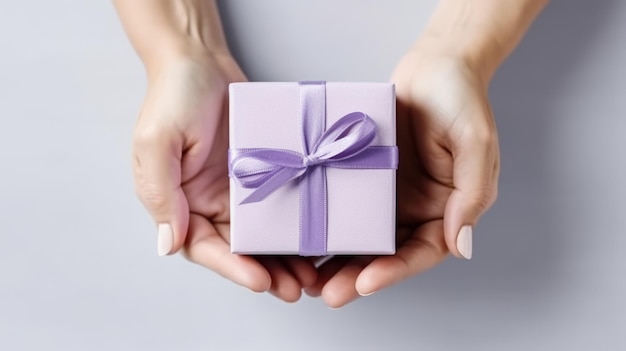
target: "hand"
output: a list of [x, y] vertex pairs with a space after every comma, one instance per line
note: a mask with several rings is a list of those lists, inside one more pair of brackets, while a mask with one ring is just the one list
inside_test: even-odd
[[181, 249], [187, 258], [216, 272], [238, 284], [257, 292], [268, 291], [286, 301], [297, 301], [303, 288], [316, 281], [316, 271], [310, 260], [297, 257], [270, 257], [256, 258], [231, 254], [229, 247], [230, 216], [229, 211], [229, 186], [227, 164], [228, 134], [228, 83], [247, 80], [236, 63], [229, 55], [182, 55], [161, 60], [158, 67], [149, 69], [149, 88], [134, 132], [134, 169], [136, 189], [139, 197], [158, 225], [158, 254], [163, 255], [173, 254]]
[[318, 281], [306, 290], [309, 295], [320, 295], [330, 307], [340, 307], [361, 295], [365, 296], [431, 268], [444, 259], [449, 252], [460, 258], [472, 258], [472, 230], [479, 218], [495, 202], [499, 169], [499, 154], [496, 129], [487, 96], [488, 81], [470, 63], [458, 58], [434, 55], [428, 56], [415, 48], [402, 58], [391, 79], [396, 84], [397, 100], [397, 132], [400, 160], [397, 178], [398, 221], [397, 236], [397, 253], [392, 256], [370, 257], [335, 257], [320, 267]]

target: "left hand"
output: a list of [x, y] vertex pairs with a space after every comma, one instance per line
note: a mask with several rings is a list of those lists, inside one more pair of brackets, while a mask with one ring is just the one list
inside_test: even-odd
[[134, 132], [134, 170], [137, 193], [159, 227], [159, 254], [166, 255], [181, 250], [187, 259], [210, 269], [226, 278], [255, 292], [267, 291], [285, 301], [293, 302], [299, 299], [303, 288], [316, 281], [316, 268], [307, 258], [288, 256], [275, 257], [271, 256], [256, 257], [231, 254], [229, 249], [230, 233], [229, 189], [227, 162], [228, 136], [228, 83], [247, 80], [232, 56], [170, 50], [164, 51], [158, 65], [150, 67], [148, 92]]
[[391, 78], [396, 85], [397, 103], [397, 134], [400, 158], [397, 180], [398, 220], [397, 237], [397, 252], [394, 256], [365, 257], [335, 257], [320, 267], [317, 282], [305, 290], [309, 295], [322, 297], [328, 307], [339, 308], [360, 296], [366, 296], [431, 268], [444, 259], [450, 251], [456, 257], [469, 259], [472, 255], [472, 230], [479, 218], [495, 202], [499, 169], [499, 152], [497, 132], [487, 95], [488, 81], [469, 61], [449, 55], [428, 55], [417, 47], [404, 56]]

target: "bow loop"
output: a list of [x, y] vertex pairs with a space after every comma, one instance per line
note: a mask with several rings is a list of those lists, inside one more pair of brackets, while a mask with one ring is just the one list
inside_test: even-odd
[[353, 112], [344, 116], [335, 123], [327, 130], [323, 134], [313, 148], [313, 155], [319, 158], [329, 161], [341, 161], [355, 156], [364, 150], [374, 141], [376, 134], [376, 125], [374, 121], [364, 113], [360, 112]]

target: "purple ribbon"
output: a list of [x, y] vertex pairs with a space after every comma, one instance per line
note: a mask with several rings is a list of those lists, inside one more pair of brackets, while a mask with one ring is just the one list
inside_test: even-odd
[[325, 167], [352, 169], [396, 169], [398, 162], [397, 146], [370, 146], [376, 136], [376, 123], [363, 112], [353, 112], [344, 116], [326, 130], [326, 95], [324, 82], [301, 82], [299, 86], [300, 92], [300, 115], [303, 132], [303, 153], [285, 149], [263, 148], [229, 149], [229, 174], [236, 179], [242, 187], [256, 189], [239, 204], [260, 202], [276, 190], [294, 179], [299, 179], [300, 201], [300, 240], [299, 255], [304, 256], [324, 256], [327, 252], [327, 195]]

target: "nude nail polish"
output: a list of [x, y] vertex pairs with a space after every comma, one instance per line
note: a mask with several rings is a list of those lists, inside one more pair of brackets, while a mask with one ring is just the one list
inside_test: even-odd
[[472, 228], [470, 225], [466, 225], [460, 228], [457, 238], [457, 247], [461, 255], [465, 258], [469, 260], [472, 256], [472, 235], [473, 237]]
[[158, 226], [157, 252], [159, 256], [164, 256], [170, 253], [173, 247], [173, 233], [172, 229], [170, 225], [166, 223], [158, 224]]

